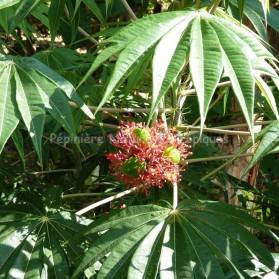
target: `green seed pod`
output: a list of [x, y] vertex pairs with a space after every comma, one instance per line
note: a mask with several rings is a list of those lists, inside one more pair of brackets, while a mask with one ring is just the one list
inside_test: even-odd
[[151, 137], [148, 131], [144, 130], [145, 129], [136, 128], [133, 130], [133, 134], [137, 137], [136, 138], [139, 142], [148, 143], [146, 142], [150, 141]]
[[168, 146], [164, 151], [163, 156], [165, 156], [169, 158], [172, 162], [178, 164], [180, 161], [180, 154], [178, 150], [174, 147], [172, 146]]
[[139, 172], [143, 172], [146, 168], [146, 162], [140, 163], [136, 157], [131, 157], [125, 161], [122, 167], [122, 172], [126, 175], [132, 177], [137, 177], [139, 176]]

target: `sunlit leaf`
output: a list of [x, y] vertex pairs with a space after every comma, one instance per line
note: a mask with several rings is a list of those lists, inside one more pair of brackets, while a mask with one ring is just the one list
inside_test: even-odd
[[43, 132], [44, 123], [45, 119], [45, 108], [40, 95], [38, 89], [32, 80], [28, 77], [24, 71], [17, 69], [14, 74], [16, 85], [16, 99], [19, 111], [22, 117], [24, 123], [28, 131], [40, 161], [42, 161], [42, 153], [41, 144]]
[[14, 90], [12, 90], [12, 85], [14, 88], [14, 83], [11, 82], [11, 78], [13, 74], [13, 66], [9, 63], [4, 61], [1, 63], [0, 82], [1, 93], [0, 96], [0, 152], [2, 151], [4, 146], [14, 130], [15, 130], [19, 122], [18, 115], [18, 110], [14, 103], [16, 103]]
[[[190, 75], [197, 94], [199, 104], [202, 128], [208, 109], [218, 83], [222, 74], [230, 79], [235, 94], [251, 132], [253, 135], [253, 124], [255, 85], [254, 75], [262, 74], [274, 77], [279, 76], [266, 60], [275, 60], [274, 56], [263, 46], [255, 34], [249, 30], [245, 26], [241, 26], [233, 19], [220, 10], [216, 11], [217, 16], [211, 15], [203, 11], [199, 12], [188, 10], [151, 15], [130, 24], [119, 32], [103, 42], [107, 46], [97, 57], [82, 82], [95, 70], [108, 59], [118, 55], [113, 72], [110, 76], [98, 109], [105, 104], [126, 79], [138, 70], [138, 65], [148, 57], [153, 56], [152, 74], [153, 80], [153, 87], [150, 119], [163, 98], [172, 85], [183, 72], [183, 68], [189, 64]], [[143, 34], [139, 38], [136, 34]]]
[[240, 208], [230, 205], [217, 202], [186, 200], [181, 202], [176, 210], [155, 206], [136, 206], [123, 210], [116, 214], [99, 219], [96, 224], [92, 223], [87, 231], [102, 231], [101, 235], [88, 251], [72, 278], [78, 278], [84, 270], [102, 258], [107, 255], [97, 278], [139, 278], [163, 278], [167, 279], [176, 278], [194, 278], [199, 279], [214, 278], [224, 278], [229, 273], [240, 278], [248, 277], [243, 268], [243, 261], [248, 267], [254, 258], [272, 270], [274, 269], [274, 259], [267, 249], [246, 227], [250, 227], [264, 232], [270, 236], [275, 236], [266, 228], [255, 219], [249, 215]]
[[68, 99], [74, 101], [77, 105], [81, 107], [86, 114], [93, 117], [92, 113], [75, 92], [74, 87], [69, 82], [35, 59], [30, 57], [18, 58], [9, 56], [5, 57], [1, 57], [0, 66], [1, 101], [0, 106], [1, 110], [0, 115], [0, 152], [16, 127], [21, 119], [28, 131], [38, 156], [42, 161], [42, 149], [41, 145], [43, 133], [45, 117], [45, 111], [49, 112], [53, 117], [70, 135], [75, 136], [75, 127], [71, 110], [68, 103]]
[[[218, 83], [223, 69], [223, 55], [219, 44], [212, 44], [212, 41], [216, 41], [220, 40], [221, 44], [223, 45], [221, 40], [212, 26], [205, 21], [201, 21], [201, 20], [198, 16], [193, 24], [192, 32], [192, 38], [189, 62], [190, 66], [190, 71], [194, 86], [196, 90], [199, 103], [201, 120], [201, 130], [202, 130], [205, 120], [209, 105]], [[211, 73], [210, 75], [207, 73]]]
[[4, 8], [12, 6], [20, 2], [20, 0], [1, 0], [0, 3], [0, 9], [4, 9]]

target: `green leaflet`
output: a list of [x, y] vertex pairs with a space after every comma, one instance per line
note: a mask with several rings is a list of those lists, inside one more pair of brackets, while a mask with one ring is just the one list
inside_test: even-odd
[[240, 21], [242, 21], [244, 10], [246, 0], [237, 0], [239, 12], [240, 17]]
[[19, 111], [21, 115], [23, 121], [28, 131], [40, 161], [42, 161], [42, 154], [41, 143], [45, 118], [45, 108], [43, 104], [42, 100], [37, 87], [26, 73], [20, 69], [17, 69], [14, 74], [16, 85], [16, 99]]
[[94, 0], [82, 0], [88, 7], [91, 11], [98, 19], [103, 25], [105, 23], [105, 19], [102, 14], [98, 6]]
[[272, 92], [270, 88], [264, 81], [261, 77], [260, 75], [255, 74], [256, 82], [261, 91], [263, 95], [266, 99], [269, 104], [271, 109], [272, 109], [275, 116], [278, 121], [279, 121], [279, 116], [277, 108], [276, 101]]
[[[253, 137], [253, 122], [254, 100], [254, 91], [255, 83], [252, 71], [252, 66], [251, 66], [246, 54], [242, 48], [239, 48], [239, 44], [241, 41], [233, 33], [215, 23], [211, 23], [218, 36], [222, 48], [224, 69], [224, 75], [228, 77], [231, 81], [232, 87], [240, 105], [243, 113]], [[238, 41], [238, 44], [234, 43]]]
[[65, 5], [67, 1], [68, 0], [52, 0], [50, 5], [48, 14], [49, 20], [49, 24], [51, 35], [51, 42], [54, 43], [54, 40], [57, 34], [57, 32], [62, 13], [63, 13]]
[[70, 108], [67, 104], [67, 98], [64, 94], [62, 90], [58, 88], [52, 83], [46, 79], [41, 75], [32, 69], [28, 68], [30, 69], [25, 69], [27, 74], [37, 87], [43, 102], [46, 109], [62, 126], [70, 135], [75, 136], [76, 134], [72, 113]]
[[[257, 12], [256, 12], [247, 5], [245, 5], [244, 8], [244, 13], [249, 19], [255, 28], [257, 32], [265, 42], [268, 42], [268, 40], [266, 32], [266, 28], [263, 23], [262, 19]], [[236, 6], [235, 0], [230, 2], [233, 6]]]
[[165, 279], [178, 278], [194, 278], [198, 279], [215, 278], [224, 278], [228, 274], [233, 274], [239, 278], [244, 278], [248, 277], [243, 268], [243, 261], [248, 267], [252, 258], [256, 259], [272, 270], [274, 266], [274, 259], [263, 244], [243, 226], [250, 227], [264, 232], [271, 236], [273, 235], [260, 223], [240, 208], [218, 202], [187, 200], [180, 203], [177, 210], [154, 206], [135, 206], [122, 210], [118, 213], [97, 220], [97, 224], [92, 223], [86, 231], [94, 231], [105, 230], [88, 251], [72, 278], [78, 278], [84, 270], [106, 255], [111, 252], [105, 260], [97, 276], [98, 279], [105, 278], [148, 278], [152, 279], [158, 276]]
[[201, 120], [201, 130], [202, 130], [205, 120], [209, 105], [216, 88], [221, 76], [223, 68], [223, 63], [225, 64], [223, 59], [220, 44], [211, 43], [220, 41], [214, 29], [202, 17], [197, 17], [194, 22], [191, 32], [192, 38], [189, 61], [190, 67], [190, 71], [193, 83], [196, 90], [199, 103], [200, 112]]
[[[168, 14], [165, 19], [164, 25], [160, 24], [161, 17], [152, 17], [153, 20], [148, 20], [138, 21], [133, 24], [131, 28], [127, 28], [127, 35], [128, 36], [124, 36], [128, 38], [131, 36], [132, 40], [130, 40], [128, 44], [127, 42], [125, 47], [120, 54], [117, 60], [115, 67], [105, 91], [103, 99], [97, 108], [99, 108], [107, 101], [114, 92], [123, 82], [131, 73], [136, 67], [138, 62], [142, 60], [144, 56], [148, 54], [150, 50], [153, 51], [153, 47], [169, 30], [173, 28], [177, 25], [185, 21], [185, 18], [181, 12], [176, 12], [175, 16]], [[142, 36], [132, 37], [131, 33], [132, 34], [142, 34]], [[126, 35], [123, 31], [120, 33], [123, 37], [123, 33]], [[161, 26], [161, 28], [156, 28], [157, 26]]]
[[9, 32], [12, 32], [15, 28], [18, 24], [19, 25], [24, 18], [39, 4], [40, 4], [41, 0], [23, 0], [17, 10], [9, 27]]
[[[165, 221], [161, 222], [151, 230], [137, 248], [137, 249], [132, 258], [131, 261], [128, 272], [128, 278], [156, 278], [157, 273], [160, 260], [161, 252], [163, 241], [164, 236], [165, 228], [169, 223]], [[149, 243], [154, 243], [153, 247]]]
[[0, 95], [0, 150], [0, 154], [4, 146], [11, 135], [16, 128], [19, 122], [18, 117], [18, 110], [14, 103], [16, 103], [14, 90], [11, 89], [12, 85], [14, 88], [14, 83], [10, 82], [12, 77], [14, 69], [12, 65], [4, 62], [5, 63], [1, 63], [2, 68], [0, 74], [0, 87], [2, 91]]
[[268, 129], [262, 138], [253, 156], [252, 160], [250, 161], [243, 174], [243, 176], [248, 173], [252, 166], [256, 164], [258, 162], [266, 155], [279, 145], [279, 124], [275, 123], [274, 125], [269, 125]]

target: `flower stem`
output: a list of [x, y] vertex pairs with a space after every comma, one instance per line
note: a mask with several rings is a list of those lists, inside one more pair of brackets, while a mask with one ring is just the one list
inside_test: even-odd
[[36, 175], [41, 174], [41, 175], [54, 173], [63, 172], [76, 172], [79, 170], [75, 169], [54, 169], [52, 170], [44, 170], [35, 172], [31, 172], [31, 174]]
[[195, 7], [197, 9], [198, 9], [200, 4], [201, 0], [196, 0]]
[[187, 159], [187, 163], [195, 163], [206, 162], [216, 160], [222, 160], [231, 159], [235, 157], [236, 158], [243, 157], [247, 157], [252, 156], [255, 154], [251, 152], [250, 153], [246, 153], [237, 155], [229, 155], [219, 156], [209, 157], [201, 158], [191, 159]]
[[264, 226], [268, 227], [267, 228], [279, 231], [279, 227], [277, 226], [266, 224], [264, 222]]
[[[232, 135], [244, 136], [248, 136], [252, 133], [243, 131], [229, 130], [222, 129], [210, 128], [203, 128], [203, 132], [206, 132], [219, 134]], [[179, 131], [195, 131], [199, 132], [200, 131], [200, 127], [182, 126], [178, 126], [175, 128]]]
[[175, 210], [177, 208], [178, 202], [178, 186], [176, 182], [174, 183], [173, 184], [173, 209]]
[[77, 212], [76, 211], [76, 215], [80, 216], [93, 209], [102, 205], [110, 202], [124, 196], [134, 192], [140, 188], [138, 187], [133, 187], [133, 188], [126, 190], [115, 195], [102, 200], [92, 204], [82, 209]]
[[109, 192], [105, 193], [81, 193], [65, 194], [63, 195], [63, 199], [77, 198], [82, 197], [92, 197], [105, 196], [109, 195], [109, 196], [113, 194], [116, 194], [116, 192], [112, 193], [113, 192]]
[[213, 0], [211, 4], [207, 7], [207, 12], [211, 14], [213, 14], [217, 8], [221, 1], [222, 0]]

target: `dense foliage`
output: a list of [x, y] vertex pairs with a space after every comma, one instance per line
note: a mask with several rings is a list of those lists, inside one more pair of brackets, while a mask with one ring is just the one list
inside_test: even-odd
[[279, 228], [279, 77], [278, 73], [279, 17], [279, 1], [257, 0], [160, 0], [51, 0], [1, 0], [0, 5], [1, 52], [0, 64], [0, 278], [117, 278], [184, 279], [221, 278], [279, 278], [278, 232]]

